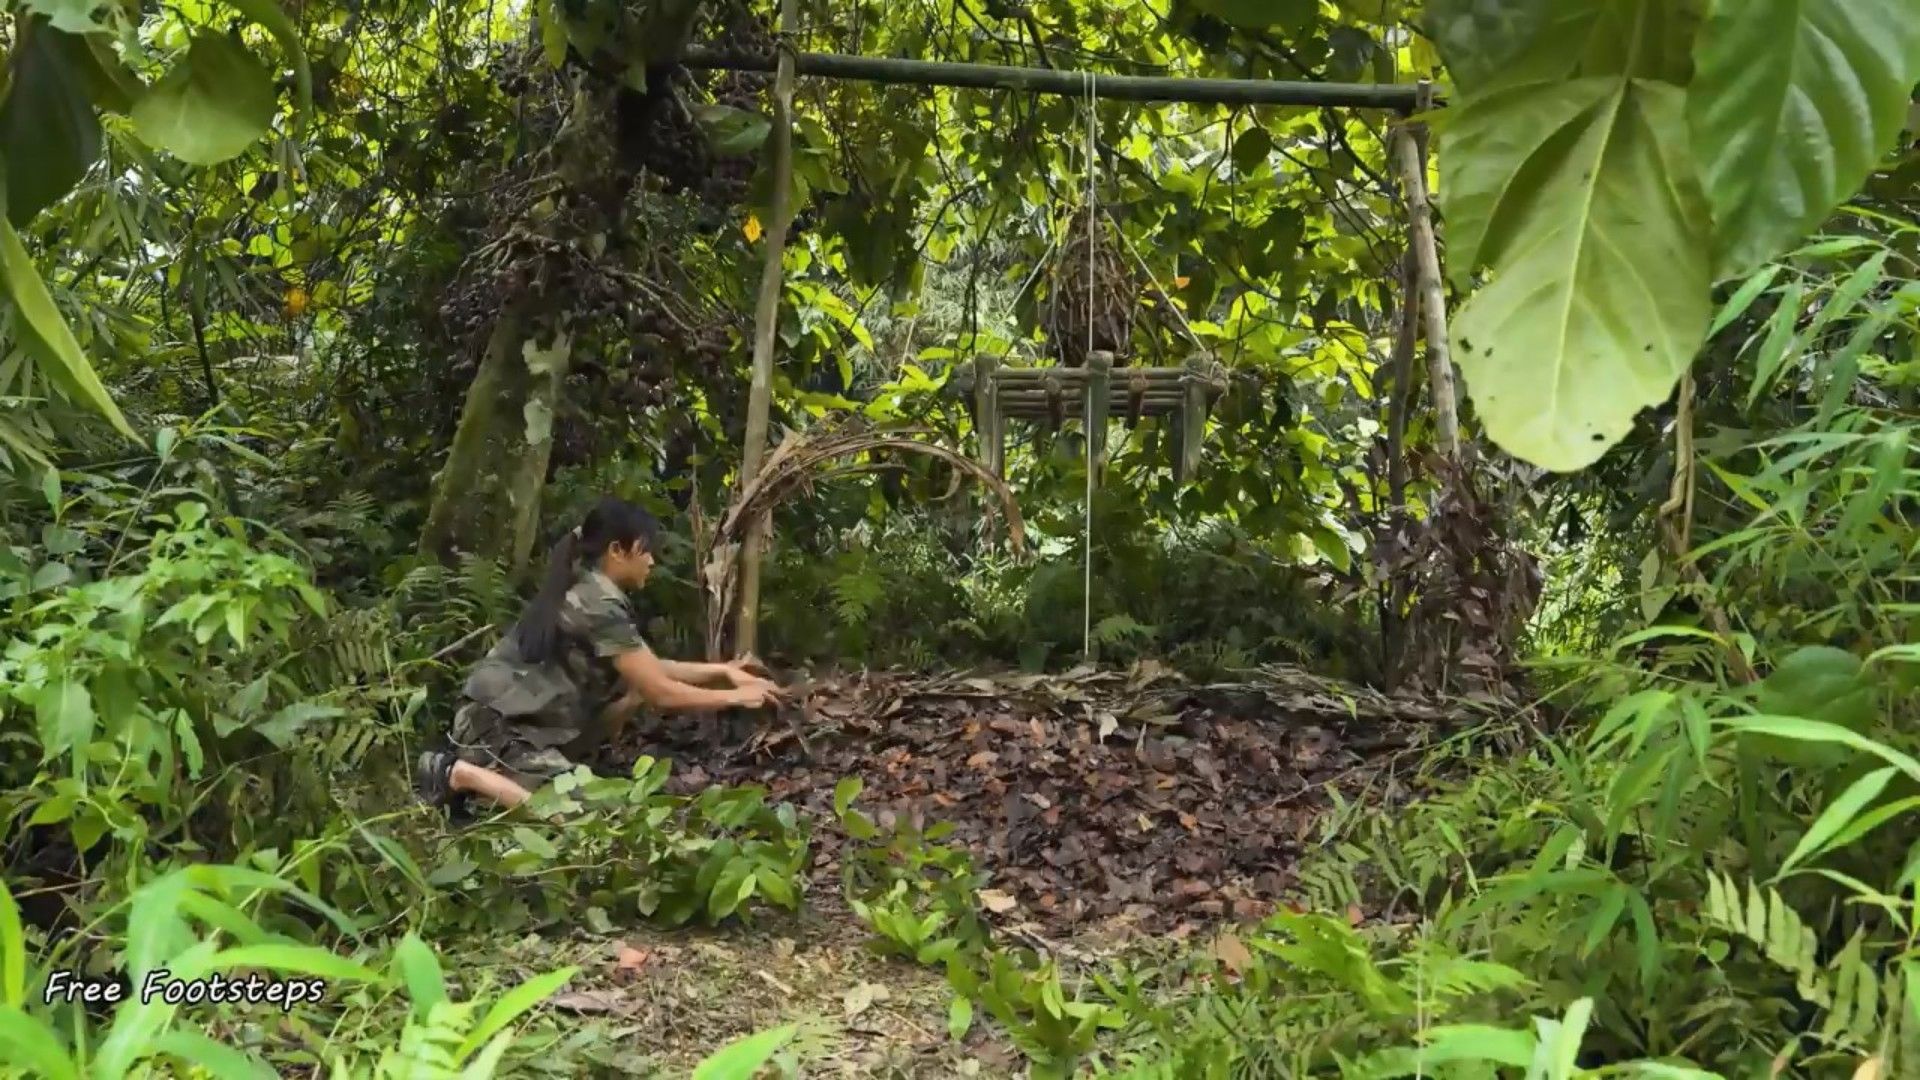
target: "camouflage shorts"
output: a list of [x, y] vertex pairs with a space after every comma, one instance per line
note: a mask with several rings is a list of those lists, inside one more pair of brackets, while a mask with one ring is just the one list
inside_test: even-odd
[[559, 746], [545, 745], [546, 739], [528, 739], [514, 721], [492, 708], [472, 701], [462, 703], [454, 719], [450, 734], [453, 752], [461, 759], [505, 775], [529, 791], [538, 787], [575, 767]]

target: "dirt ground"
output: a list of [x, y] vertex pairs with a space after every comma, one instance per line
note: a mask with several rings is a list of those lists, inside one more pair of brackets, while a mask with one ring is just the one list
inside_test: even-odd
[[546, 1008], [575, 1032], [551, 1052], [592, 1065], [595, 1075], [685, 1077], [701, 1059], [736, 1038], [792, 1023], [801, 1031], [789, 1048], [790, 1060], [808, 1077], [1010, 1077], [1025, 1074], [1023, 1058], [988, 1024], [976, 1021], [964, 1040], [954, 1041], [947, 1030], [951, 993], [940, 970], [875, 955], [865, 948], [866, 933], [842, 906], [829, 900], [797, 916], [761, 917], [755, 926], [662, 931], [635, 926], [605, 937], [522, 938], [473, 961], [498, 971], [539, 972], [577, 964], [581, 972]]

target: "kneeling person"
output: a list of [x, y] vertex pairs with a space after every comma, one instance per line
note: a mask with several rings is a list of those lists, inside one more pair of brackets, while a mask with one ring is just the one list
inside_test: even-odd
[[[415, 780], [421, 796], [432, 805], [446, 805], [455, 795], [478, 794], [504, 807], [518, 806], [538, 787], [563, 772], [618, 731], [643, 703], [663, 711], [698, 711], [732, 707], [758, 708], [780, 695], [773, 683], [751, 673], [745, 660], [722, 664], [666, 660], [655, 655], [640, 636], [627, 592], [643, 587], [652, 569], [660, 525], [647, 510], [609, 497], [593, 508], [579, 525], [554, 545], [543, 586], [516, 623], [470, 673], [450, 732], [453, 752], [427, 751], [418, 760]], [[715, 690], [698, 684], [724, 681], [729, 688]]]

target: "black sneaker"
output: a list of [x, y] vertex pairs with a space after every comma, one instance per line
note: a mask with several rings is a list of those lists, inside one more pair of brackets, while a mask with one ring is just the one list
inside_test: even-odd
[[453, 754], [442, 751], [424, 751], [418, 759], [415, 774], [416, 789], [421, 799], [429, 805], [438, 808], [446, 807], [452, 799], [451, 773], [457, 759]]

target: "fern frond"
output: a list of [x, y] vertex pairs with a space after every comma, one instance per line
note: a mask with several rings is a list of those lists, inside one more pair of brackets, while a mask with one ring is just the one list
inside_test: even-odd
[[327, 507], [327, 513], [335, 519], [358, 520], [365, 520], [375, 516], [378, 506], [373, 494], [365, 490], [355, 489], [346, 492], [331, 501]]
[[1531, 985], [1533, 981], [1519, 971], [1504, 964], [1447, 956], [1432, 964], [1422, 974], [1426, 990], [1433, 999], [1442, 1000], [1519, 989]]
[[885, 599], [887, 592], [885, 581], [864, 564], [834, 578], [831, 584], [837, 616], [843, 623], [861, 622]]
[[1833, 999], [1826, 975], [1817, 959], [1817, 938], [1774, 889], [1763, 889], [1749, 881], [1744, 897], [1737, 882], [1710, 870], [1707, 902], [1702, 913], [1707, 923], [1748, 940], [1772, 963], [1795, 976], [1797, 993], [1805, 1000], [1822, 1007], [1832, 1007]]
[[1835, 999], [1822, 1028], [1822, 1035], [1828, 1039], [1863, 1046], [1872, 1043], [1880, 1025], [1881, 997], [1880, 979], [1873, 965], [1863, 958], [1862, 949], [1865, 931], [1856, 932], [1831, 965]]
[[309, 687], [326, 688], [350, 685], [370, 685], [385, 679], [394, 667], [392, 614], [384, 607], [369, 608], [338, 608], [314, 627], [300, 649], [298, 667]]
[[1093, 628], [1092, 635], [1096, 642], [1103, 644], [1119, 644], [1149, 640], [1154, 635], [1154, 628], [1141, 623], [1123, 612], [1101, 619]]

